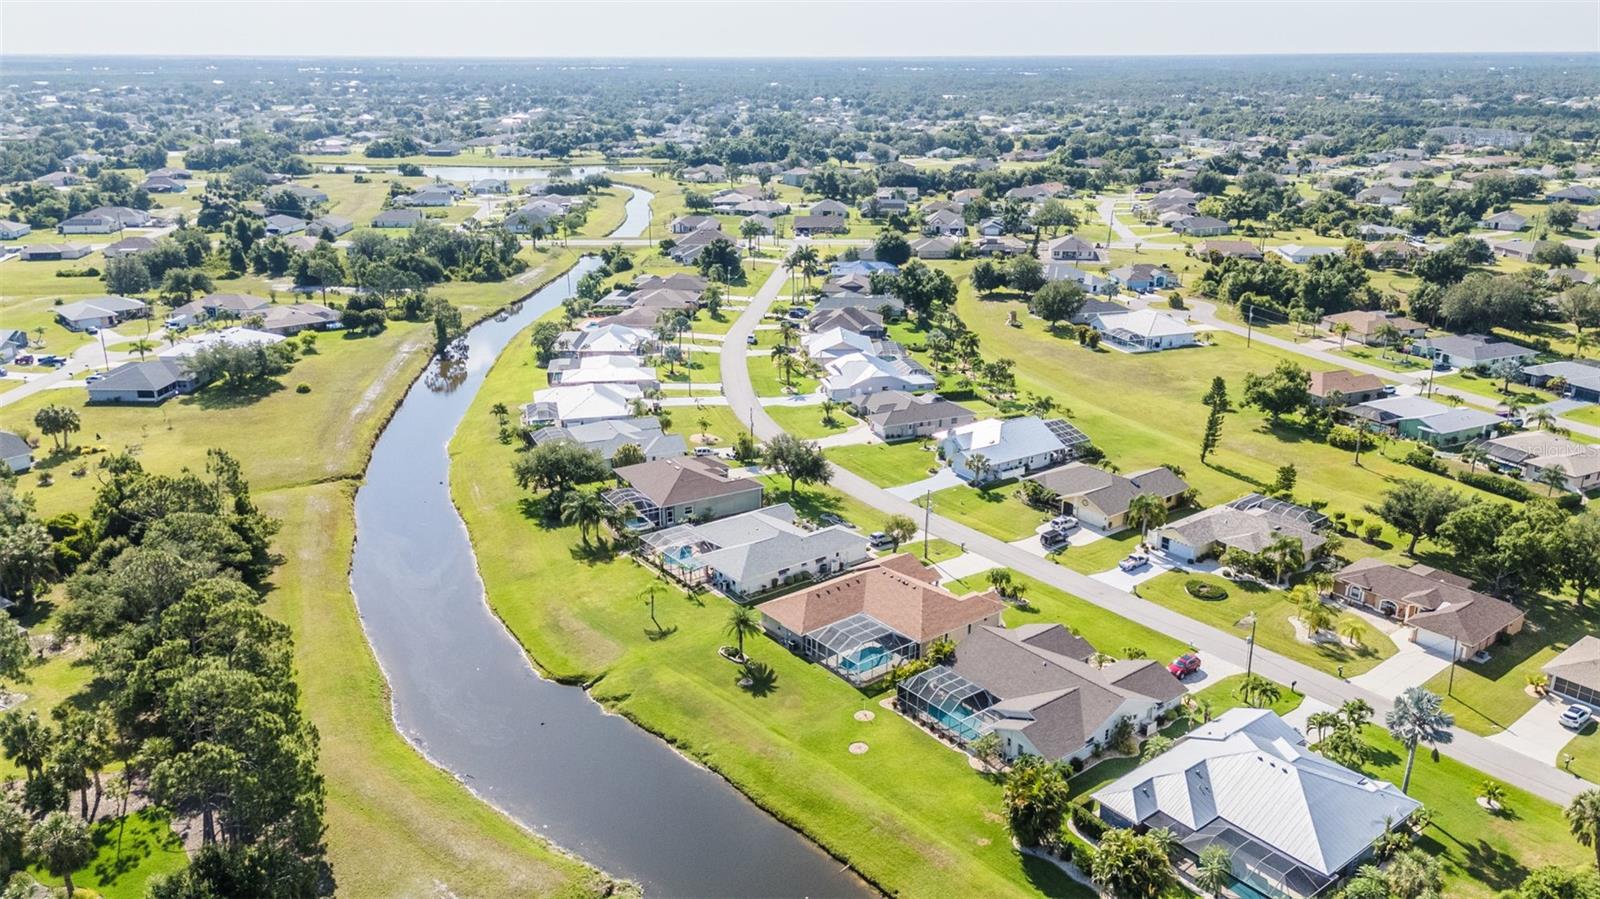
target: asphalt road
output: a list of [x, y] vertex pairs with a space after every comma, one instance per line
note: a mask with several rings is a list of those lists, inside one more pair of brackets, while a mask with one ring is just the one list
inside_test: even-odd
[[[832, 486], [884, 512], [905, 514], [920, 522], [926, 521], [929, 533], [1131, 620], [1138, 621], [1193, 646], [1199, 652], [1245, 668], [1248, 648], [1245, 640], [1051, 562], [937, 514], [926, 515], [920, 506], [902, 499], [838, 466], [833, 467]], [[1446, 754], [1501, 781], [1562, 804], [1593, 784], [1486, 739], [1457, 728]], [[740, 421], [750, 421], [758, 439], [767, 440], [783, 431], [758, 403], [746, 367], [747, 339], [778, 295], [786, 279], [780, 267], [766, 281], [730, 329], [723, 344], [721, 362], [723, 390], [732, 411]], [[1253, 657], [1253, 670], [1281, 684], [1294, 684], [1300, 693], [1336, 707], [1348, 699], [1363, 698], [1377, 710], [1379, 723], [1392, 700], [1258, 646]]]

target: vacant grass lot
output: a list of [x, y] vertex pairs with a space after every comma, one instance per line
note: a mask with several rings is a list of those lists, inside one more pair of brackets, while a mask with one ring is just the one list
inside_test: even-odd
[[[931, 441], [925, 439], [888, 443], [876, 443], [835, 447], [826, 451], [829, 458], [836, 464], [882, 487], [893, 487], [918, 481], [936, 472], [941, 463]], [[788, 423], [774, 415], [775, 419], [788, 430]], [[773, 407], [768, 407], [769, 414], [777, 410]]]
[[[1256, 584], [1232, 582], [1214, 575], [1170, 572], [1154, 578], [1139, 586], [1139, 596], [1240, 637], [1249, 636], [1249, 626], [1239, 624], [1249, 613], [1257, 616], [1257, 640], [1261, 646], [1328, 673], [1336, 673], [1341, 666], [1348, 677], [1368, 670], [1395, 653], [1397, 649], [1389, 638], [1355, 614], [1342, 612], [1334, 629], [1343, 637], [1345, 626], [1355, 624], [1361, 628], [1360, 642], [1355, 645], [1307, 644], [1298, 638], [1291, 620], [1296, 611], [1285, 592]], [[1185, 583], [1192, 578], [1227, 591], [1225, 599], [1211, 601], [1196, 599], [1185, 590]]]
[[966, 486], [946, 488], [933, 494], [934, 510], [938, 513], [955, 519], [995, 538], [1009, 542], [1031, 535], [1050, 516], [1028, 506], [1015, 496], [1015, 482], [1007, 481], [982, 491]]
[[831, 414], [831, 423], [825, 421], [823, 407], [818, 404], [798, 407], [774, 406], [766, 409], [769, 415], [787, 432], [802, 439], [811, 440], [841, 433], [861, 423], [843, 408], [834, 408]]
[[[871, 701], [843, 681], [759, 637], [746, 650], [776, 670], [777, 690], [759, 698], [737, 688], [733, 668], [716, 655], [729, 607], [719, 596], [671, 596], [657, 600], [657, 616], [666, 633], [656, 634], [641, 596], [651, 575], [627, 559], [577, 551], [576, 530], [549, 526], [534, 515], [510, 476], [510, 449], [497, 441], [488, 408], [495, 402], [509, 402], [532, 375], [532, 362], [509, 354], [497, 363], [451, 444], [453, 491], [475, 543], [490, 602], [540, 666], [554, 676], [599, 681], [592, 693], [609, 707], [670, 738], [678, 748], [728, 777], [756, 801], [806, 831], [892, 893], [909, 895], [936, 894], [954, 881], [983, 896], [1042, 891], [1056, 895], [1086, 895], [1052, 867], [1026, 861], [1010, 847], [1000, 807], [1000, 787], [972, 772], [965, 760], [899, 717], [880, 709], [874, 722], [856, 722], [850, 715]], [[849, 501], [809, 488], [796, 505], [837, 509], [864, 531], [872, 529]], [[861, 757], [846, 752], [849, 742], [866, 741], [872, 750]], [[542, 587], [558, 580], [564, 586], [558, 595]]]

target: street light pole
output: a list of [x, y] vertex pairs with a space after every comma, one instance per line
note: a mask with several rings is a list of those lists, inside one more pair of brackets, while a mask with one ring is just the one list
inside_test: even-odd
[[1447, 689], [1447, 696], [1453, 696], [1453, 681], [1459, 655], [1459, 639], [1452, 637], [1452, 654]]
[[929, 526], [931, 518], [931, 491], [925, 491], [924, 502], [925, 517], [924, 532], [924, 562], [927, 562], [929, 558]]
[[1258, 620], [1256, 615], [1253, 611], [1248, 617], [1251, 625], [1251, 631], [1247, 641], [1247, 666], [1245, 684], [1247, 692], [1251, 687], [1253, 670], [1253, 653], [1256, 640], [1256, 631]]

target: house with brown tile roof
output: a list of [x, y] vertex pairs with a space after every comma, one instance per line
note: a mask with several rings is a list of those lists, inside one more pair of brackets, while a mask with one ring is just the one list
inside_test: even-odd
[[1335, 574], [1332, 594], [1346, 603], [1362, 606], [1404, 622], [1414, 628], [1412, 640], [1432, 652], [1458, 659], [1468, 659], [1502, 639], [1519, 633], [1525, 621], [1525, 612], [1511, 604], [1471, 589], [1471, 581], [1454, 574], [1419, 564], [1405, 569], [1370, 557], [1353, 563]]
[[1150, 659], [1115, 661], [1097, 666], [1088, 661], [1097, 654], [1093, 646], [1060, 624], [1034, 624], [1015, 629], [981, 625], [957, 644], [954, 660], [906, 679], [897, 688], [898, 709], [926, 725], [965, 744], [991, 732], [999, 737], [1006, 758], [1035, 755], [1052, 760], [1084, 760], [1113, 742], [1120, 722], [1126, 718], [1140, 733], [1152, 731], [1162, 713], [1175, 706], [1187, 692], [1162, 663]]
[[761, 506], [763, 489], [760, 481], [752, 478], [732, 477], [727, 464], [706, 456], [662, 459], [617, 468], [614, 473], [624, 486], [605, 492], [601, 497], [617, 509], [631, 509], [637, 520], [632, 527], [656, 528], [698, 521], [705, 521], [755, 510]]
[[1384, 326], [1393, 326], [1402, 337], [1422, 337], [1426, 335], [1426, 326], [1420, 322], [1392, 313], [1374, 310], [1356, 310], [1325, 316], [1322, 320], [1322, 325], [1329, 333], [1337, 335], [1340, 324], [1348, 324], [1350, 328], [1347, 338], [1369, 345], [1381, 343]]
[[759, 605], [763, 627], [769, 636], [813, 662], [818, 662], [858, 686], [878, 680], [899, 664], [921, 657], [932, 644], [942, 639], [959, 641], [981, 625], [999, 626], [1004, 604], [994, 590], [959, 596], [936, 584], [938, 574], [905, 552], [879, 560], [809, 588]]
[[1337, 404], [1341, 406], [1363, 403], [1380, 398], [1385, 395], [1384, 384], [1377, 376], [1367, 373], [1357, 373], [1342, 369], [1312, 372], [1310, 376], [1310, 393], [1320, 405], [1326, 406], [1337, 398]]

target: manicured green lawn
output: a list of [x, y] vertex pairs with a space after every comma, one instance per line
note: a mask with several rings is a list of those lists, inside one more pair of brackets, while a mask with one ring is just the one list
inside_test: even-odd
[[812, 440], [843, 432], [861, 423], [843, 407], [833, 408], [831, 424], [825, 422], [822, 404], [801, 406], [774, 406], [766, 408], [767, 413], [787, 432], [802, 439]]
[[1058, 551], [1056, 560], [1067, 567], [1085, 574], [1092, 574], [1109, 570], [1136, 548], [1141, 541], [1141, 534], [1136, 530], [1125, 530], [1081, 546], [1074, 546]]
[[706, 384], [719, 383], [721, 379], [720, 356], [718, 352], [706, 352], [686, 349], [686, 360], [669, 365], [664, 359], [658, 359], [656, 365], [658, 378], [664, 383], [685, 383]]
[[[894, 894], [937, 894], [954, 881], [978, 895], [1004, 895], [1038, 891], [1059, 895], [1086, 895], [1051, 867], [1027, 862], [1011, 848], [1000, 807], [1000, 788], [972, 771], [964, 759], [838, 678], [761, 638], [747, 642], [747, 652], [775, 669], [776, 690], [758, 697], [736, 686], [736, 669], [716, 655], [730, 606], [718, 596], [657, 598], [656, 615], [665, 632], [656, 632], [641, 596], [652, 576], [627, 559], [573, 550], [579, 543], [574, 529], [552, 527], [529, 512], [509, 470], [511, 450], [497, 441], [488, 407], [518, 395], [533, 374], [532, 362], [512, 354], [497, 363], [452, 443], [452, 489], [474, 541], [491, 604], [541, 667], [554, 676], [598, 680], [592, 695], [610, 708], [671, 739], [679, 749], [729, 778], [758, 803], [805, 831]], [[881, 521], [835, 491], [803, 488], [797, 507], [837, 511], [867, 532]], [[857, 722], [851, 715], [863, 707], [877, 712], [873, 722]], [[855, 740], [870, 745], [864, 756], [847, 752]], [[557, 580], [564, 585], [559, 595], [541, 587]], [[786, 499], [786, 482], [770, 498]]]
[[944, 489], [933, 494], [934, 512], [950, 517], [998, 539], [1010, 542], [1033, 534], [1037, 526], [1050, 517], [1044, 512], [1029, 507], [1014, 495], [1016, 490], [1014, 482], [1005, 482], [985, 492], [964, 485]]
[[1418, 373], [1427, 373], [1427, 366], [1417, 357], [1406, 355], [1396, 350], [1386, 350], [1375, 347], [1365, 347], [1352, 343], [1347, 349], [1332, 351], [1334, 355], [1344, 356], [1371, 365], [1397, 372]]
[[[138, 899], [145, 895], [145, 886], [151, 877], [177, 871], [187, 866], [188, 860], [181, 842], [168, 826], [168, 814], [149, 809], [127, 815], [124, 819], [101, 820], [90, 829], [96, 852], [94, 859], [74, 874], [74, 888], [92, 890], [108, 899]], [[62, 881], [37, 868], [29, 871], [45, 885], [60, 886]], [[102, 803], [115, 803], [113, 799], [105, 797]]]
[[1493, 378], [1480, 376], [1469, 371], [1436, 378], [1434, 383], [1438, 387], [1449, 388], [1485, 397], [1503, 403], [1512, 398], [1519, 398], [1526, 404], [1540, 404], [1553, 401], [1558, 398], [1554, 393], [1526, 385], [1513, 383], [1509, 394], [1500, 392], [1501, 380]]
[[753, 347], [747, 357], [747, 364], [754, 391], [758, 397], [774, 397], [792, 393], [811, 393], [817, 389], [819, 382], [816, 378], [796, 373], [787, 378], [780, 375], [774, 361], [767, 351], [761, 351]]
[[[1455, 715], [1458, 726], [1486, 736], [1503, 730], [1533, 706], [1536, 700], [1526, 693], [1528, 677], [1538, 674], [1544, 665], [1579, 638], [1600, 629], [1600, 620], [1591, 603], [1580, 610], [1570, 597], [1560, 596], [1553, 598], [1541, 596], [1520, 602], [1529, 617], [1523, 632], [1507, 643], [1491, 647], [1488, 663], [1465, 662], [1456, 666], [1452, 688], [1449, 671], [1439, 673], [1424, 686], [1445, 698], [1445, 709]], [[1432, 565], [1449, 558], [1440, 553], [1437, 558], [1424, 558]]]
[[877, 443], [835, 447], [827, 450], [828, 457], [835, 463], [865, 478], [878, 486], [891, 487], [918, 481], [934, 473], [941, 464], [937, 454], [932, 449], [932, 442], [927, 440], [913, 440], [889, 444]]
[[[326, 841], [339, 895], [359, 897], [430, 894], [445, 889], [457, 895], [515, 894], [590, 897], [612, 889], [597, 872], [559, 853], [472, 795], [457, 780], [426, 762], [394, 729], [385, 679], [369, 651], [348, 587], [355, 486], [378, 427], [423, 366], [425, 329], [397, 324], [379, 338], [347, 341], [336, 333], [318, 337], [323, 352], [307, 358], [285, 379], [289, 388], [245, 404], [200, 396], [150, 409], [84, 408], [79, 442], [136, 448], [145, 467], [166, 473], [203, 466], [205, 448], [216, 445], [236, 454], [264, 512], [283, 521], [274, 545], [285, 561], [275, 572], [265, 608], [294, 631], [297, 678], [305, 708], [320, 732], [320, 769], [327, 782]], [[71, 478], [62, 464], [53, 487], [39, 488], [35, 474], [21, 479], [46, 516], [65, 511], [87, 512], [99, 456], [90, 456], [88, 477]], [[21, 686], [40, 710], [81, 688], [87, 676], [78, 653], [30, 670], [34, 682]], [[472, 319], [537, 286], [537, 274], [523, 283], [441, 286]], [[0, 427], [31, 427], [31, 399], [0, 410]], [[130, 874], [123, 874], [110, 895], [143, 895]], [[52, 391], [53, 401], [82, 404], [81, 390]], [[299, 395], [291, 387], [303, 381], [313, 392]], [[534, 258], [568, 259], [565, 253]]]
[[[1232, 582], [1214, 575], [1168, 572], [1139, 585], [1139, 596], [1241, 637], [1249, 636], [1249, 626], [1239, 624], [1249, 613], [1257, 614], [1257, 640], [1261, 646], [1328, 673], [1336, 673], [1342, 665], [1346, 677], [1364, 672], [1395, 653], [1396, 648], [1388, 637], [1352, 613], [1342, 612], [1335, 629], [1343, 637], [1343, 627], [1352, 622], [1360, 625], [1362, 633], [1359, 645], [1311, 645], [1298, 639], [1291, 619], [1296, 611], [1286, 593], [1255, 584]], [[1213, 601], [1197, 599], [1186, 592], [1184, 583], [1193, 578], [1228, 591], [1225, 599]]]
[[1578, 409], [1562, 414], [1562, 417], [1578, 422], [1596, 426], [1600, 426], [1600, 405], [1590, 404]]

